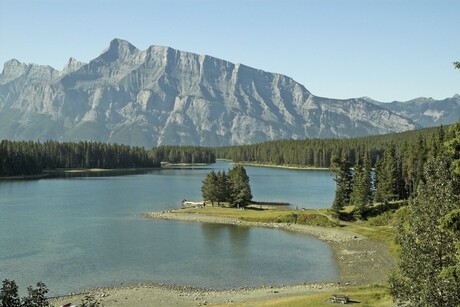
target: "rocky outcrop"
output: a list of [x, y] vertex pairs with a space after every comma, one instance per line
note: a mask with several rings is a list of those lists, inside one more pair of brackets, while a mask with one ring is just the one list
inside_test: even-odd
[[390, 103], [382, 103], [376, 102], [376, 104], [393, 112], [411, 119], [418, 124], [424, 127], [430, 127], [442, 125], [448, 125], [454, 123], [460, 119], [460, 96], [457, 94], [452, 97], [441, 100], [436, 100], [432, 98], [426, 98], [422, 97], [411, 100], [410, 101], [402, 102], [395, 101]]

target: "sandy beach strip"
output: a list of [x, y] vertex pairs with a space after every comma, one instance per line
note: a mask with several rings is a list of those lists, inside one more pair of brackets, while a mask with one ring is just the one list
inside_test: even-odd
[[338, 282], [308, 283], [296, 285], [250, 287], [246, 288], [220, 290], [193, 288], [195, 287], [158, 284], [143, 284], [106, 288], [96, 288], [83, 293], [59, 297], [50, 302], [55, 306], [60, 306], [66, 303], [80, 304], [85, 295], [90, 294], [100, 301], [103, 306], [193, 306], [216, 305], [229, 305], [317, 293], [338, 291], [344, 287], [377, 283], [384, 283], [391, 269], [394, 265], [394, 259], [390, 254], [385, 243], [374, 241], [355, 233], [337, 228], [328, 228], [293, 224], [277, 223], [259, 223], [242, 221], [234, 218], [210, 216], [202, 214], [180, 212], [180, 210], [147, 213], [143, 216], [147, 218], [189, 222], [229, 224], [244, 227], [267, 227], [281, 230], [292, 231], [309, 235], [329, 243], [333, 250], [340, 272]]

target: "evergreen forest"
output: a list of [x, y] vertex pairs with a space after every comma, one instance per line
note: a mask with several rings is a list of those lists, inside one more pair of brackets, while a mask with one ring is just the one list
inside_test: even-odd
[[45, 170], [53, 170], [63, 168], [124, 168], [155, 167], [159, 166], [159, 161], [153, 157], [143, 147], [132, 147], [124, 145], [90, 142], [83, 142], [75, 143], [67, 142], [63, 143], [52, 141], [48, 141], [43, 143], [28, 141], [10, 141], [4, 140], [0, 142], [0, 176], [10, 176], [33, 175], [40, 174]]
[[150, 152], [151, 154], [157, 161], [173, 163], [185, 163], [190, 164], [201, 163], [205, 163], [207, 164], [216, 162], [216, 154], [214, 149], [210, 148], [201, 147], [195, 146], [161, 146], [153, 148]]

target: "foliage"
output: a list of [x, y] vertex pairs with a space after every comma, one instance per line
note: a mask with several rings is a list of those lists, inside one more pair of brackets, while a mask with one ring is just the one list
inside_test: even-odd
[[454, 267], [458, 260], [455, 256], [455, 243], [458, 243], [458, 237], [440, 227], [440, 220], [459, 206], [458, 197], [455, 193], [456, 179], [453, 175], [446, 160], [440, 157], [430, 159], [425, 166], [425, 181], [419, 184], [416, 197], [409, 204], [411, 218], [408, 222], [408, 227], [400, 227], [397, 239], [400, 246], [399, 268], [390, 279], [390, 290], [395, 300], [401, 305], [432, 306], [457, 306], [460, 302], [458, 295], [460, 288], [460, 281], [445, 276], [446, 269]]
[[435, 132], [437, 128], [426, 128], [421, 130], [384, 135], [347, 139], [315, 139], [293, 140], [283, 140], [266, 142], [258, 144], [215, 148], [217, 158], [231, 160], [235, 162], [251, 162], [271, 165], [303, 166], [331, 168], [333, 156], [340, 160], [347, 154], [351, 165], [355, 165], [358, 158], [362, 157], [365, 152], [369, 152], [371, 165], [373, 168], [378, 157], [383, 158], [383, 153], [388, 144], [392, 142], [396, 145], [398, 151], [402, 149], [404, 142], [411, 148], [417, 141], [420, 134], [423, 138], [428, 138]]
[[224, 171], [219, 171], [217, 174], [213, 171], [209, 172], [202, 184], [201, 190], [204, 201], [211, 201], [213, 206], [215, 201], [220, 205], [221, 202], [228, 202], [233, 206], [239, 206], [244, 207], [250, 204], [252, 199], [252, 195], [248, 177], [246, 171], [242, 165], [236, 165], [227, 173]]
[[455, 166], [455, 172], [460, 175], [460, 121], [459, 121], [449, 129], [449, 132], [448, 139], [445, 144], [447, 149], [448, 154], [452, 157], [454, 166]]
[[42, 173], [44, 169], [71, 168], [122, 168], [145, 167], [154, 167], [160, 165], [143, 147], [132, 147], [125, 145], [111, 144], [91, 142], [86, 142], [73, 143], [69, 142], [61, 143], [53, 141], [49, 141], [42, 143], [39, 142], [11, 141], [4, 140], [0, 142], [0, 176], [32, 175]]
[[359, 160], [354, 169], [355, 172], [353, 176], [352, 183], [352, 191], [350, 197], [350, 201], [355, 207], [354, 213], [356, 218], [361, 219], [365, 218], [368, 207], [371, 202], [372, 198], [372, 178], [370, 160], [369, 155], [367, 152], [364, 156], [364, 161]]
[[200, 147], [196, 146], [159, 146], [151, 150], [152, 157], [153, 155], [157, 161], [173, 163], [216, 163], [216, 157], [215, 150], [211, 148]]
[[378, 180], [378, 184], [376, 188], [375, 197], [375, 201], [380, 202], [395, 200], [399, 199], [400, 195], [399, 184], [399, 180], [398, 159], [396, 153], [396, 148], [394, 143], [391, 143], [385, 151], [383, 159], [378, 174], [377, 172]]
[[217, 181], [218, 179], [216, 173], [212, 170], [206, 177], [202, 184], [201, 190], [202, 192], [202, 196], [205, 201], [211, 201], [211, 202], [214, 207], [214, 202], [218, 201], [218, 196], [217, 189], [215, 188], [217, 185]]
[[235, 165], [228, 173], [229, 187], [230, 193], [230, 202], [235, 205], [238, 205], [244, 207], [250, 204], [252, 200], [252, 194], [249, 182], [249, 178], [244, 167], [240, 165]]
[[347, 156], [344, 156], [342, 160], [334, 159], [334, 171], [336, 175], [335, 182], [336, 180], [336, 191], [334, 200], [332, 206], [333, 211], [337, 213], [350, 203], [350, 199], [352, 191], [352, 184], [353, 176], [351, 170], [351, 165], [349, 161]]
[[46, 298], [46, 294], [47, 294], [49, 290], [43, 282], [39, 282], [36, 284], [36, 288], [30, 287], [32, 286], [27, 287], [28, 296], [23, 298], [23, 302], [22, 304], [23, 306], [32, 307], [42, 307], [49, 306], [48, 299]]
[[2, 284], [2, 287], [0, 291], [0, 306], [3, 307], [17, 307], [21, 306], [21, 302], [19, 297], [18, 288], [18, 287], [14, 281], [5, 279]]
[[28, 307], [46, 307], [50, 305], [46, 296], [49, 290], [43, 282], [39, 282], [36, 284], [36, 288], [30, 287], [32, 286], [27, 287], [28, 296], [22, 298], [22, 300], [19, 299], [18, 288], [15, 281], [9, 280], [4, 280], [3, 285], [0, 292], [0, 299], [1, 307], [17, 307], [21, 306]]
[[455, 67], [455, 68], [460, 69], [460, 62], [453, 62], [453, 63]]

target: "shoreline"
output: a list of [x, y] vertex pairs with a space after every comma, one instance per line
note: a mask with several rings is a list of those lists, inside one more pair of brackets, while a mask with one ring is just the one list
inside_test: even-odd
[[247, 287], [227, 289], [212, 289], [183, 285], [155, 283], [141, 283], [107, 287], [94, 288], [77, 294], [65, 295], [50, 299], [51, 304], [59, 306], [69, 303], [80, 304], [86, 295], [91, 295], [104, 306], [130, 306], [134, 307], [149, 306], [195, 306], [240, 304], [300, 296], [346, 291], [347, 287], [361, 286], [385, 283], [388, 275], [395, 262], [384, 242], [370, 240], [366, 237], [347, 230], [314, 226], [281, 223], [247, 222], [235, 218], [214, 216], [196, 213], [184, 213], [179, 209], [166, 211], [144, 213], [143, 218], [168, 220], [180, 222], [227, 224], [243, 227], [264, 227], [294, 232], [311, 236], [328, 243], [332, 249], [335, 260], [339, 269], [339, 275], [337, 281], [307, 282], [302, 284]]
[[145, 168], [113, 168], [109, 169], [99, 168], [67, 168], [50, 170], [46, 170], [45, 169], [44, 174], [50, 174], [71, 173], [95, 173], [99, 172], [110, 173], [127, 173], [139, 171], [145, 171], [161, 169], [160, 167], [147, 167]]
[[285, 169], [298, 170], [312, 170], [325, 171], [329, 171], [330, 169], [325, 167], [305, 166], [297, 166], [285, 165], [267, 164], [251, 162], [237, 162], [239, 163], [231, 162], [236, 164], [240, 164], [244, 166], [258, 167], [275, 168]]
[[262, 300], [278, 299], [284, 297], [288, 297], [329, 292], [341, 289], [337, 283], [309, 283], [294, 285], [290, 285], [249, 287], [226, 289], [211, 289], [188, 286], [157, 283], [138, 283], [124, 286], [106, 287], [101, 287], [95, 288], [79, 293], [50, 298], [49, 301], [52, 306], [59, 306], [70, 303], [79, 305], [86, 296], [91, 295], [100, 302], [102, 306], [129, 306], [133, 307], [156, 306], [193, 306], [216, 305], [229, 305], [256, 302]]
[[386, 243], [372, 240], [362, 235], [350, 231], [337, 228], [329, 228], [316, 226], [282, 223], [248, 222], [240, 220], [236, 218], [212, 216], [196, 213], [185, 213], [178, 210], [145, 213], [143, 217], [148, 218], [187, 222], [226, 224], [247, 227], [263, 227], [295, 232], [306, 235], [312, 236], [327, 243], [331, 246], [339, 271], [338, 282], [342, 284], [351, 285], [356, 285], [377, 284], [384, 283], [391, 269], [395, 264], [395, 260], [391, 255]]

